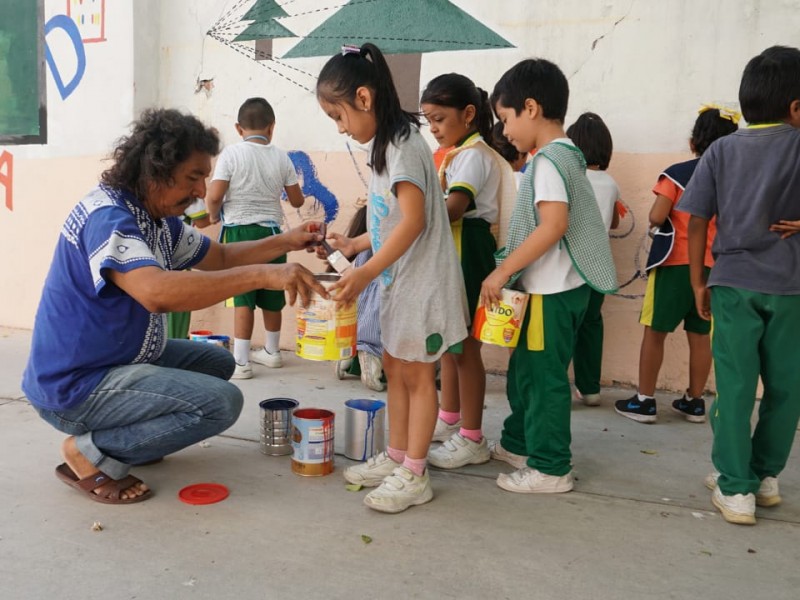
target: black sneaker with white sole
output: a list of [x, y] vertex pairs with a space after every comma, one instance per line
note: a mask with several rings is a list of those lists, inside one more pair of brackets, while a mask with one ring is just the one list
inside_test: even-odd
[[673, 401], [671, 405], [674, 411], [684, 416], [689, 422], [698, 423], [702, 423], [706, 421], [705, 399], [701, 398], [690, 398], [685, 395], [683, 397]]
[[638, 394], [634, 394], [630, 399], [615, 401], [615, 411], [621, 415], [641, 423], [655, 423], [657, 419], [657, 412], [655, 398], [650, 398], [640, 401]]

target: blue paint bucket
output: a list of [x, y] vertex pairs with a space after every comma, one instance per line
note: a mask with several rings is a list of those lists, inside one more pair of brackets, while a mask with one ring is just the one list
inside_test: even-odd
[[354, 460], [364, 461], [384, 450], [385, 426], [385, 403], [379, 400], [365, 399], [353, 399], [345, 402], [346, 413], [345, 418], [345, 456]]

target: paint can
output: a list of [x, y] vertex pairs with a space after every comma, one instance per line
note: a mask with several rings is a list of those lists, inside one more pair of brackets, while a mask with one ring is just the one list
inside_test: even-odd
[[192, 341], [202, 342], [206, 342], [213, 332], [209, 330], [198, 330], [194, 331], [191, 331], [188, 338]]
[[330, 474], [334, 469], [334, 413], [325, 409], [306, 408], [295, 410], [292, 416], [292, 471], [298, 475], [309, 476], [320, 476]]
[[211, 344], [223, 347], [227, 350], [230, 350], [230, 337], [225, 335], [209, 335], [205, 341]]
[[[297, 320], [296, 355], [306, 359], [320, 361], [336, 361], [351, 358], [356, 355], [356, 302], [349, 306], [337, 308], [333, 298], [325, 299], [315, 293], [313, 294], [307, 307], [299, 307], [296, 313]], [[315, 274], [316, 279], [327, 289], [341, 277], [338, 273]]]
[[352, 399], [345, 402], [346, 411], [345, 416], [345, 456], [353, 460], [364, 461], [384, 450], [385, 423], [385, 403], [379, 400], [365, 399]]
[[279, 456], [292, 454], [292, 414], [298, 405], [298, 401], [290, 398], [273, 398], [260, 401], [260, 448], [262, 453], [266, 455]]
[[473, 323], [473, 331], [472, 336], [479, 341], [489, 344], [512, 348], [516, 347], [518, 342], [521, 328], [528, 302], [529, 297], [527, 293], [507, 289], [503, 289], [501, 302], [493, 308], [487, 308], [480, 300], [478, 305]]

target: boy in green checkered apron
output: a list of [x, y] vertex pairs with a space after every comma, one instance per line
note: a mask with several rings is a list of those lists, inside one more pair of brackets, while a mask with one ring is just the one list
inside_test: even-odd
[[583, 155], [565, 135], [563, 126], [569, 95], [567, 79], [556, 65], [540, 58], [522, 61], [505, 73], [496, 86], [490, 100], [509, 140], [521, 153], [539, 148], [523, 178], [512, 215], [506, 247], [497, 252], [498, 267], [484, 280], [480, 294], [485, 304], [498, 304], [503, 286], [511, 285], [530, 294], [529, 306], [522, 327], [519, 345], [513, 351], [509, 366], [507, 391], [512, 414], [505, 420], [501, 440], [492, 447], [492, 457], [517, 467], [516, 472], [498, 475], [497, 486], [516, 493], [555, 493], [571, 491], [573, 484], [570, 447], [571, 392], [568, 372], [577, 332], [586, 311], [591, 288], [606, 294], [617, 290], [617, 281], [607, 233], [587, 175]]

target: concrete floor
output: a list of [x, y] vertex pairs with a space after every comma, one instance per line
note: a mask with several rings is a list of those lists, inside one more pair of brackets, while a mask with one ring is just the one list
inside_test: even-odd
[[[511, 469], [497, 461], [452, 472], [432, 471], [435, 501], [395, 516], [376, 513], [361, 505], [364, 492], [347, 492], [340, 472], [351, 461], [336, 455], [336, 472], [326, 477], [304, 478], [291, 473], [289, 457], [266, 457], [259, 452], [259, 401], [267, 397], [292, 396], [304, 406], [333, 409], [337, 414], [337, 449], [343, 448], [343, 402], [350, 398], [384, 397], [365, 390], [357, 380], [336, 381], [329, 364], [307, 362], [284, 351], [286, 366], [278, 371], [256, 366], [256, 378], [240, 383], [247, 402], [239, 422], [224, 435], [170, 456], [163, 463], [135, 470], [155, 491], [154, 499], [132, 506], [108, 506], [88, 501], [53, 477], [62, 436], [38, 418], [18, 388], [30, 341], [29, 331], [0, 330], [0, 599], [175, 599], [372, 598], [679, 599], [800, 598], [800, 475], [797, 446], [781, 479], [782, 507], [758, 510], [756, 527], [727, 525], [712, 508], [702, 478], [710, 469], [710, 431], [707, 425], [690, 424], [668, 411], [672, 394], [659, 394], [659, 423], [645, 426], [615, 415], [612, 401], [630, 395], [630, 390], [606, 389], [601, 408], [574, 406], [572, 427], [576, 490], [556, 497], [505, 493], [493, 483], [497, 473]], [[231, 496], [219, 504], [196, 507], [179, 502], [177, 492], [187, 484], [206, 481], [224, 483]], [[490, 376], [484, 426], [489, 437], [498, 437], [507, 408], [502, 377]], [[92, 531], [93, 522], [102, 523], [103, 531]]]

